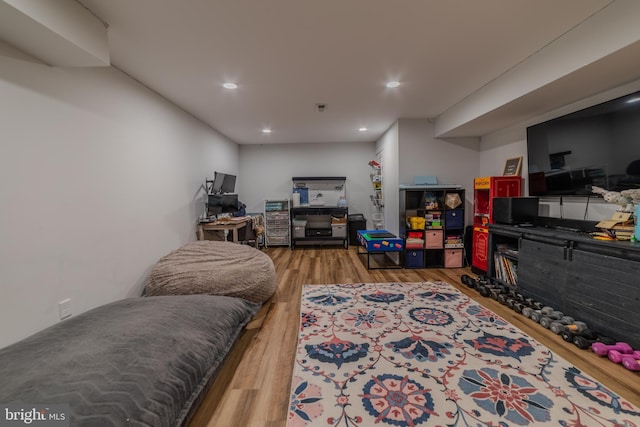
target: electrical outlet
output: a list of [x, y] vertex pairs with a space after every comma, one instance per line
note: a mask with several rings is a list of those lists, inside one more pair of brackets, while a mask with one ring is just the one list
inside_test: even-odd
[[72, 315], [71, 304], [71, 299], [66, 299], [64, 300], [59, 302], [59, 312], [60, 318], [61, 320], [71, 316]]

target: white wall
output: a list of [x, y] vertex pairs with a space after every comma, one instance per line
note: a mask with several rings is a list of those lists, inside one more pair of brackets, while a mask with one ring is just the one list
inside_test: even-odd
[[468, 189], [473, 183], [473, 178], [478, 176], [479, 140], [470, 138], [446, 140], [435, 138], [433, 122], [427, 119], [400, 119], [399, 124], [399, 153], [400, 165], [399, 176], [400, 184], [412, 185], [414, 176], [436, 176], [439, 184], [459, 184]]
[[237, 180], [242, 180], [241, 185], [237, 187], [240, 199], [246, 204], [248, 212], [262, 212], [264, 208], [264, 200], [268, 198], [291, 198], [292, 176], [345, 176], [347, 200], [350, 214], [361, 213], [369, 220], [371, 219], [372, 204], [370, 199], [373, 189], [370, 177], [371, 169], [368, 162], [376, 157], [375, 144], [371, 143], [323, 144], [306, 143], [302, 144], [284, 144], [244, 145], [240, 146], [240, 172]]
[[[528, 176], [527, 155], [526, 133], [523, 128], [522, 132], [510, 132], [504, 135], [505, 141], [500, 143], [493, 143], [496, 138], [495, 134], [482, 138], [479, 160], [479, 176], [502, 176], [506, 160], [518, 157], [523, 157], [521, 173], [524, 182]], [[529, 187], [526, 181], [523, 185], [523, 190]]]
[[[562, 35], [551, 43], [525, 59], [454, 106], [439, 116], [436, 123], [436, 135], [444, 135], [462, 125], [505, 106], [521, 97], [532, 93], [574, 73], [580, 76], [588, 64], [592, 65], [606, 58], [620, 53], [640, 40], [640, 28], [637, 24], [637, 19], [640, 13], [640, 2], [632, 0], [621, 0], [612, 2], [601, 10]], [[612, 87], [607, 85], [606, 74], [598, 82], [599, 88]]]
[[399, 184], [412, 185], [416, 176], [436, 176], [439, 184], [460, 184], [465, 190], [465, 211], [466, 215], [465, 224], [471, 224], [473, 201], [473, 179], [478, 176], [479, 146], [479, 141], [471, 138], [447, 140], [437, 139], [434, 135], [434, 126], [431, 120], [424, 119], [400, 119], [399, 124]]
[[77, 314], [99, 305], [126, 297], [139, 295], [150, 268], [161, 256], [195, 238], [195, 222], [203, 207], [201, 187], [206, 176], [221, 168], [237, 172], [239, 157], [238, 146], [114, 68], [53, 68], [31, 60], [7, 45], [0, 43], [0, 127], [3, 133], [0, 148], [0, 327], [0, 348], [58, 321], [58, 302], [70, 297], [73, 314]]

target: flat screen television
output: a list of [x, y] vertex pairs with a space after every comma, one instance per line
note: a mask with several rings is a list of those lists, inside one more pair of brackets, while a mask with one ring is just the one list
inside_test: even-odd
[[640, 171], [636, 171], [632, 164], [633, 160], [640, 160], [640, 92], [637, 92], [535, 125], [527, 127], [528, 180], [530, 196], [592, 195], [592, 185], [615, 191], [631, 188], [640, 188]]

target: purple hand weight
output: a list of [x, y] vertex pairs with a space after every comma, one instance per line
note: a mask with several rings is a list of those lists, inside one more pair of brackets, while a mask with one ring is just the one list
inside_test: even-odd
[[629, 370], [634, 371], [640, 371], [640, 364], [638, 360], [632, 357], [623, 357], [622, 360], [622, 365]]
[[619, 352], [621, 351], [614, 350], [610, 350], [607, 355], [610, 360], [615, 363], [622, 363], [623, 358], [640, 359], [640, 350], [637, 350], [630, 354], [626, 354]]
[[630, 354], [634, 352], [630, 345], [624, 342], [618, 342], [613, 345], [606, 345], [599, 342], [594, 342], [591, 346], [592, 351], [597, 354], [601, 356], [606, 356], [610, 350], [615, 350], [621, 353], [626, 354]]

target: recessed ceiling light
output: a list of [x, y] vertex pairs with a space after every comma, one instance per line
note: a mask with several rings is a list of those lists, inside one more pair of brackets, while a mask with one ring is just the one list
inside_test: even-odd
[[365, 132], [369, 129], [365, 127], [361, 127], [357, 130], [361, 132]]
[[227, 82], [222, 85], [222, 86], [227, 89], [237, 89], [237, 84], [231, 82]]
[[273, 131], [271, 129], [265, 128], [266, 129], [262, 129], [262, 133], [267, 134], [269, 134]]
[[387, 88], [395, 88], [399, 86], [400, 84], [400, 82], [396, 81], [389, 81], [391, 82], [387, 82], [386, 85]]

